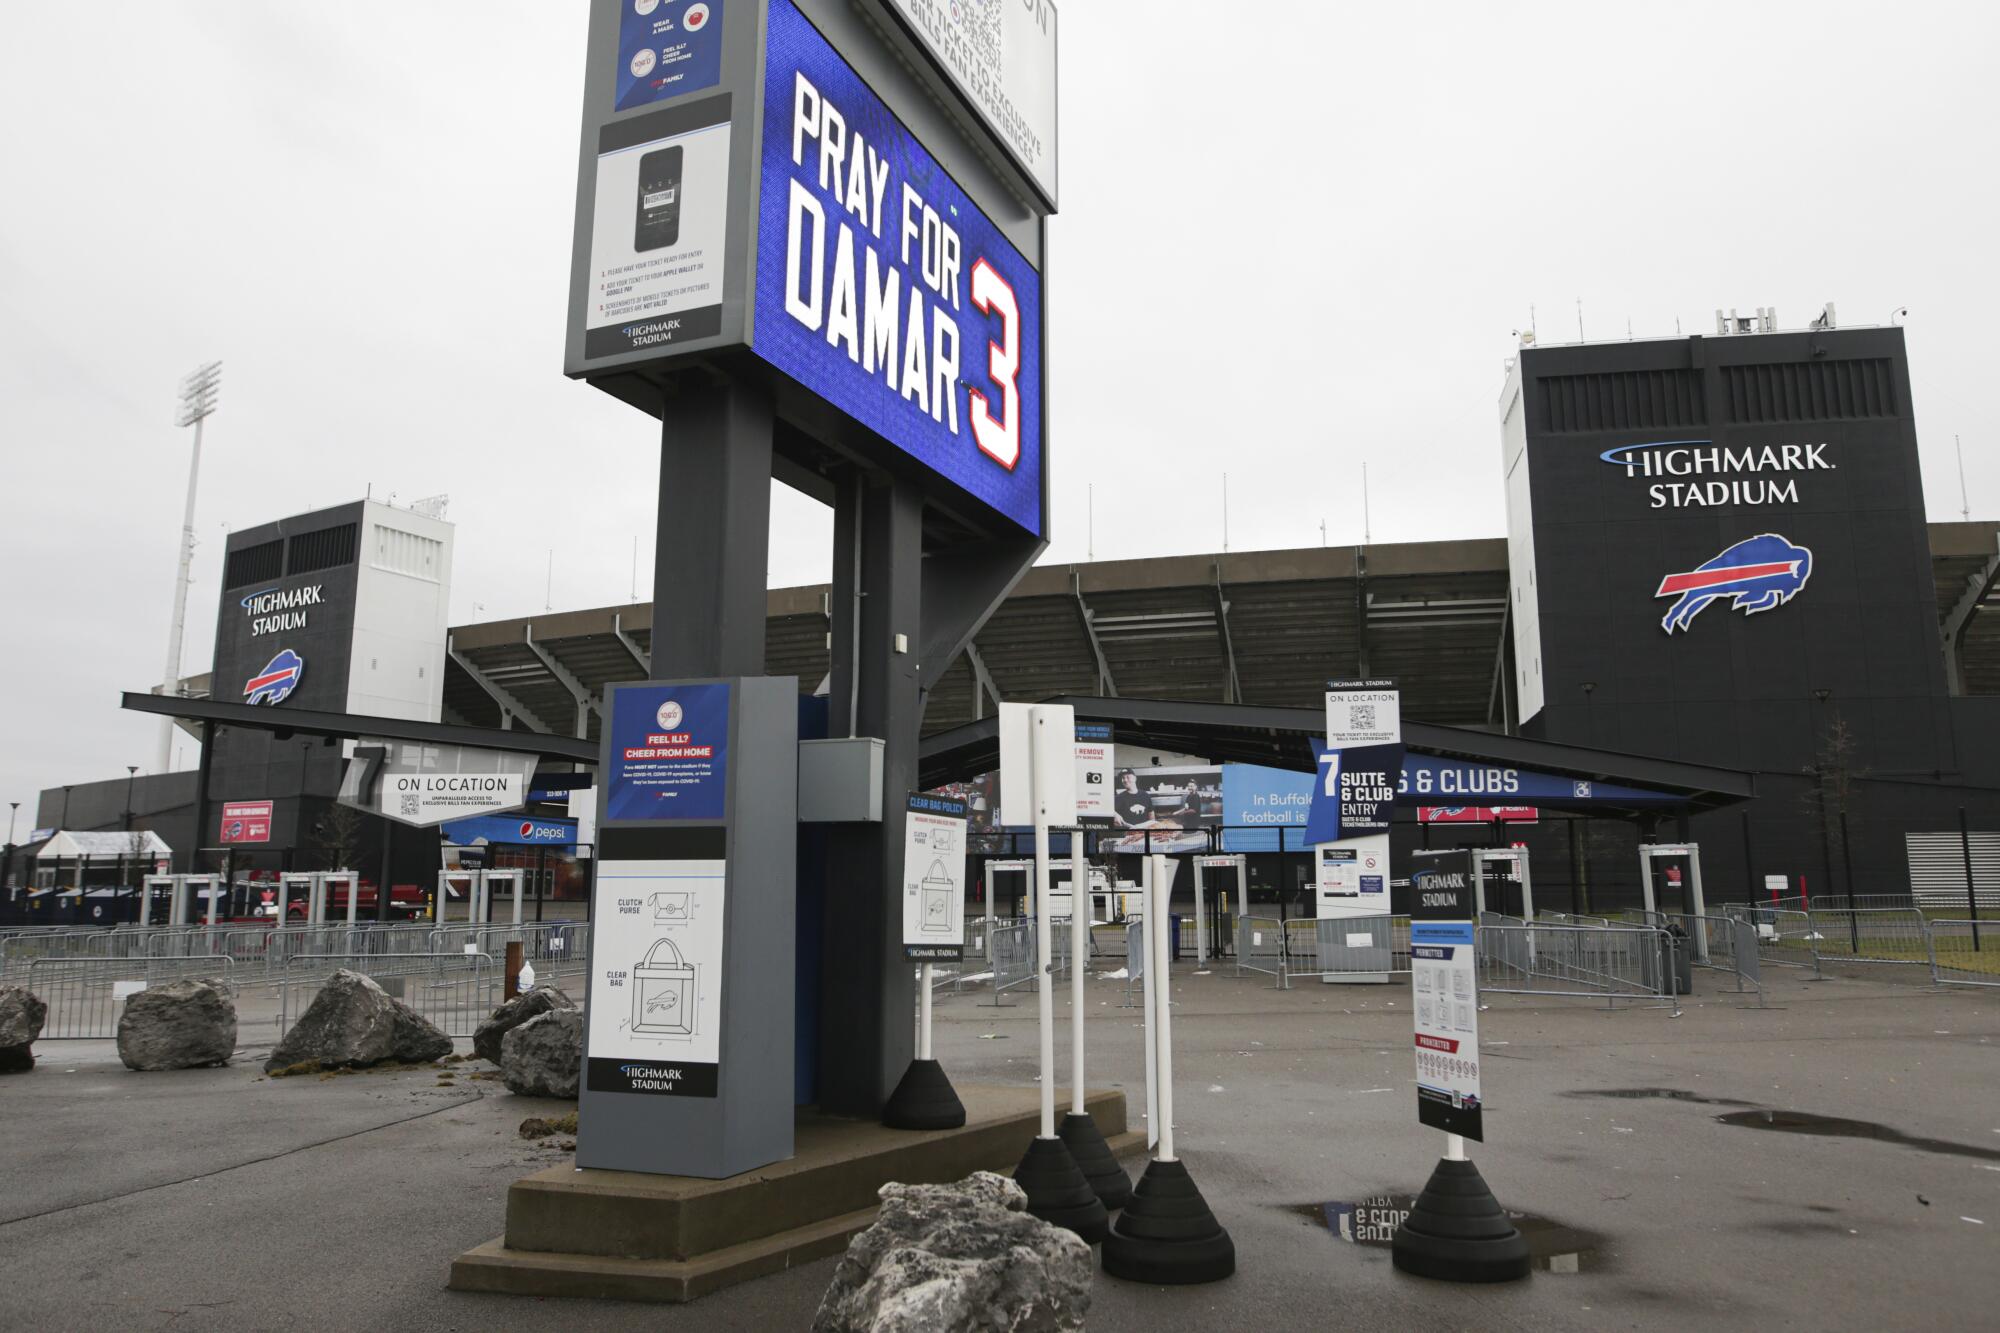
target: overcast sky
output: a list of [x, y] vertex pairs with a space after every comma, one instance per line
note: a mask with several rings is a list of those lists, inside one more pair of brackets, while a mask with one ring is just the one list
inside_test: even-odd
[[[1376, 542], [1503, 533], [1495, 408], [1503, 361], [1532, 317], [1544, 342], [1592, 339], [1712, 330], [1714, 308], [1771, 305], [1795, 328], [1833, 300], [1845, 325], [1907, 318], [1930, 515], [1958, 517], [1957, 432], [1974, 516], [2000, 518], [2000, 411], [1991, 392], [2000, 85], [1990, 68], [2000, 22], [1992, 5], [1700, 5], [1438, 6], [1063, 0], [1062, 213], [1051, 226], [1053, 563], [1084, 559], [1090, 485], [1098, 559], [1219, 550], [1226, 470], [1231, 549], [1360, 541], [1360, 464], [1369, 465]], [[652, 527], [659, 428], [646, 417], [560, 374], [585, 29], [582, 2], [448, 4], [379, 0], [315, 6], [211, 2], [10, 5], [0, 49], [0, 528], [9, 644], [0, 659], [0, 800], [22, 800], [24, 832], [37, 789], [154, 765], [155, 725], [117, 710], [117, 692], [161, 679], [190, 441], [171, 425], [178, 379], [202, 360], [226, 361], [221, 407], [206, 436], [185, 670], [206, 669], [225, 531], [360, 497], [448, 495], [458, 534], [453, 622], [609, 604], [632, 593], [632, 539]], [[774, 586], [823, 580], [832, 525], [818, 505], [780, 490], [769, 574]], [[651, 585], [645, 540], [636, 585]]]

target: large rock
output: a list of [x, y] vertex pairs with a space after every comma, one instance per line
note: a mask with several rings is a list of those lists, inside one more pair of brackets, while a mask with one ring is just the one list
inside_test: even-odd
[[47, 1004], [26, 988], [15, 985], [0, 985], [0, 1073], [24, 1072], [33, 1068], [32, 1042], [40, 1035], [46, 1020]]
[[510, 1091], [519, 1095], [572, 1099], [577, 1098], [583, 1055], [584, 1023], [582, 1014], [574, 1008], [549, 1010], [508, 1031], [503, 1038], [500, 1064], [503, 1081]]
[[386, 994], [370, 977], [345, 969], [339, 969], [322, 986], [312, 1004], [273, 1051], [265, 1065], [267, 1073], [311, 1061], [327, 1067], [361, 1067], [392, 1059], [412, 1063], [438, 1059], [452, 1050], [450, 1038], [402, 1002]]
[[132, 1070], [151, 1071], [205, 1067], [227, 1063], [235, 1048], [238, 1026], [233, 990], [228, 985], [207, 979], [185, 979], [147, 988], [128, 997], [118, 1023], [117, 1042], [120, 1059]]
[[491, 1017], [476, 1028], [473, 1038], [473, 1048], [475, 1055], [497, 1066], [502, 1060], [502, 1041], [508, 1032], [542, 1014], [557, 1009], [576, 1009], [574, 1001], [558, 987], [544, 987], [525, 993], [503, 1003], [493, 1011]]
[[819, 1307], [813, 1326], [815, 1333], [922, 1333], [934, 1329], [1011, 1332], [1082, 1329], [1090, 1304], [1094, 1264], [1090, 1247], [1074, 1233], [1027, 1215], [1025, 1194], [1012, 1179], [981, 1171], [954, 1185], [884, 1184], [878, 1221], [852, 1240]]

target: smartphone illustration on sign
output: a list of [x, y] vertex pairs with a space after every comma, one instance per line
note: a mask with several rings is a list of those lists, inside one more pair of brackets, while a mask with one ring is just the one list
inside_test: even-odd
[[640, 159], [634, 247], [639, 253], [677, 244], [681, 208], [682, 146], [675, 145], [648, 152]]

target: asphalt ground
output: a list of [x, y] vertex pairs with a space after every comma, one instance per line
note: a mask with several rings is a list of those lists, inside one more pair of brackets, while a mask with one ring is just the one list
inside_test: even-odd
[[[1540, 1246], [1578, 1256], [1509, 1286], [1461, 1287], [1397, 1274], [1385, 1249], [1347, 1243], [1326, 1227], [1319, 1204], [1417, 1191], [1441, 1149], [1441, 1136], [1415, 1124], [1407, 988], [1299, 984], [1285, 993], [1225, 968], [1200, 976], [1184, 965], [1174, 974], [1178, 1148], [1238, 1248], [1237, 1276], [1211, 1286], [1149, 1289], [1099, 1275], [1089, 1327], [1157, 1332], [1258, 1327], [1479, 1328], [1993, 1328], [2000, 1295], [2000, 991], [1932, 991], [1901, 972], [1855, 968], [1819, 983], [1782, 973], [1771, 980], [1770, 1009], [1748, 1008], [1702, 973], [1683, 1013], [1496, 995], [1482, 1016], [1488, 1136], [1472, 1153], [1503, 1204], [1531, 1215]], [[326, 1078], [262, 1079], [260, 1046], [226, 1069], [138, 1075], [119, 1066], [109, 1042], [46, 1042], [36, 1072], [0, 1081], [0, 1327], [27, 1329], [777, 1329], [806, 1327], [836, 1261], [825, 1260], [678, 1307], [472, 1295], [444, 1289], [452, 1256], [501, 1232], [511, 1180], [567, 1158], [553, 1140], [521, 1141], [519, 1120], [568, 1108], [511, 1096], [476, 1063]], [[996, 1009], [970, 991], [937, 1004], [937, 1054], [957, 1080], [1031, 1083], [1036, 1073], [1035, 997]], [[1136, 1121], [1144, 1107], [1141, 1035], [1120, 981], [1092, 981], [1087, 996], [1091, 1081], [1124, 1086]], [[1720, 1123], [1716, 1116], [1765, 1110], [1855, 1121], [1815, 1135]], [[1058, 986], [1058, 1069], [1067, 1069], [1068, 987]]]

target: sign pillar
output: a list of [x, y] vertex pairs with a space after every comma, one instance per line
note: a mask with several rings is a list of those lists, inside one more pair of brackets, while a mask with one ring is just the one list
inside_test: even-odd
[[1393, 1262], [1399, 1270], [1446, 1280], [1490, 1282], [1527, 1276], [1530, 1260], [1526, 1241], [1508, 1219], [1464, 1149], [1465, 1138], [1483, 1142], [1483, 1110], [1477, 1028], [1478, 1013], [1473, 854], [1464, 850], [1417, 852], [1411, 879], [1411, 947], [1413, 1013], [1420, 1124], [1446, 1132], [1445, 1154], [1393, 1239]]
[[912, 792], [904, 800], [906, 834], [900, 881], [902, 959], [920, 961], [920, 1021], [917, 1053], [883, 1110], [882, 1121], [887, 1127], [918, 1130], [957, 1128], [965, 1123], [966, 1111], [931, 1049], [932, 974], [935, 961], [961, 961], [964, 953], [964, 889], [967, 841], [967, 808], [964, 802], [946, 797]]
[[793, 1093], [797, 687], [793, 677], [727, 677], [609, 685], [600, 766], [598, 856], [591, 915], [591, 968], [577, 1158], [580, 1166], [722, 1179], [792, 1155]]
[[1399, 692], [1392, 680], [1330, 681], [1326, 693], [1327, 740], [1319, 750], [1320, 775], [1309, 814], [1306, 843], [1315, 847], [1318, 944], [1325, 983], [1387, 983], [1390, 965], [1389, 830], [1403, 765]]

